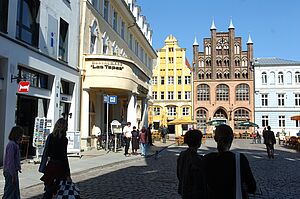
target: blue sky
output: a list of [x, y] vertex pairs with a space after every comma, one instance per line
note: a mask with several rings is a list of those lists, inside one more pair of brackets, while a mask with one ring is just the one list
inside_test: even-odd
[[169, 34], [173, 34], [179, 42], [180, 47], [187, 48], [187, 58], [191, 64], [192, 58], [192, 45], [196, 35], [199, 45], [199, 51], [203, 51], [203, 38], [210, 37], [210, 28], [213, 17], [218, 31], [227, 32], [231, 16], [235, 30], [235, 35], [242, 37], [243, 50], [246, 50], [246, 43], [248, 39], [248, 35], [250, 32], [254, 47], [254, 57], [277, 57], [279, 58], [300, 61], [300, 0], [203, 0], [137, 0], [137, 4], [141, 6], [142, 11], [142, 15], [146, 16], [147, 20], [153, 30], [153, 46], [155, 50], [164, 46], [164, 41]]

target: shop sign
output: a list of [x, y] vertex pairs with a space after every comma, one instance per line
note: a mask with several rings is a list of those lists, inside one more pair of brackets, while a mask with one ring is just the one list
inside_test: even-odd
[[125, 68], [123, 67], [121, 62], [111, 61], [93, 61], [91, 65], [91, 68], [96, 69], [100, 69], [117, 70], [122, 70]]
[[29, 92], [30, 84], [30, 82], [28, 81], [20, 81], [19, 83], [18, 92], [27, 92], [25, 93]]

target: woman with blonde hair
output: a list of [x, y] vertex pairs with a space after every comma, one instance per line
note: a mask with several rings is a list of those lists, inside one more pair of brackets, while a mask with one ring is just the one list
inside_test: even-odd
[[66, 136], [66, 132], [68, 127], [67, 121], [61, 117], [56, 123], [54, 127], [53, 132], [48, 136], [43, 154], [42, 163], [45, 158], [49, 160], [44, 170], [40, 167], [39, 171], [45, 174], [40, 178], [44, 182], [45, 188], [44, 187], [45, 192], [43, 198], [45, 199], [52, 198], [56, 194], [60, 180], [64, 180], [71, 181], [69, 164], [67, 156], [67, 150], [68, 140]]

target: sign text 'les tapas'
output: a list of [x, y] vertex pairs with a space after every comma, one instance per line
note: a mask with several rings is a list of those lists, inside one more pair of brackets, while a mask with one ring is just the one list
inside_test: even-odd
[[122, 70], [125, 68], [122, 65], [122, 63], [114, 61], [100, 61], [98, 62], [92, 62], [91, 67], [94, 69], [101, 69], [116, 70]]

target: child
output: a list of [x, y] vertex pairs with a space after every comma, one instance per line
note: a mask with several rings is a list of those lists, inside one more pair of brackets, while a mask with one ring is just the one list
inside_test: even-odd
[[17, 145], [21, 142], [22, 138], [24, 132], [22, 127], [18, 126], [16, 126], [11, 129], [11, 131], [9, 135], [9, 141], [6, 147], [5, 153], [3, 170], [3, 174], [5, 178], [5, 183], [3, 199], [10, 198], [20, 199], [20, 192], [19, 185], [18, 172], [22, 173], [21, 172], [20, 155], [19, 145]]
[[179, 157], [177, 161], [177, 177], [179, 181], [178, 192], [183, 198], [190, 198], [188, 199], [197, 198], [205, 198], [205, 184], [203, 170], [203, 165], [202, 156], [197, 154], [197, 150], [201, 145], [202, 135], [201, 131], [197, 130], [189, 130], [184, 136], [184, 143], [188, 144], [188, 149], [180, 153]]

